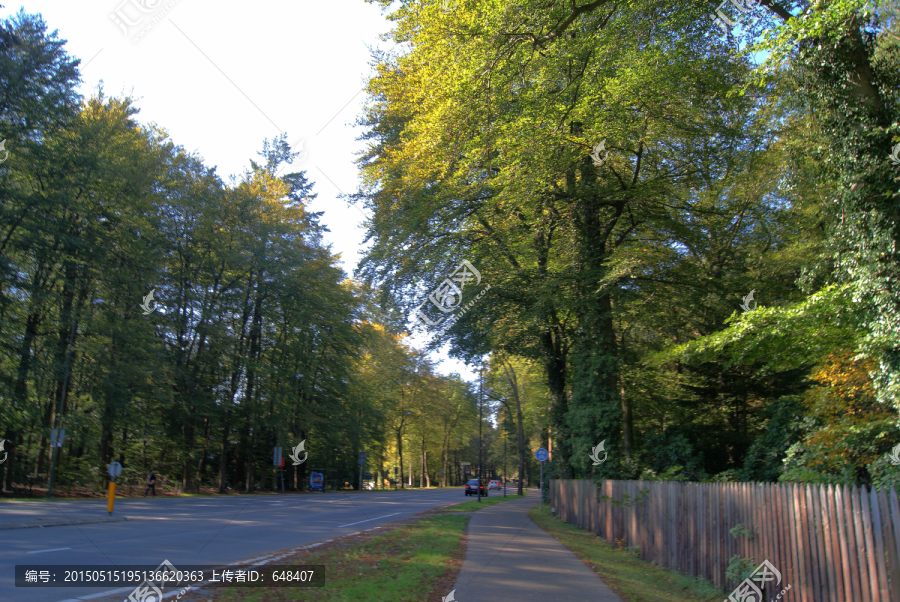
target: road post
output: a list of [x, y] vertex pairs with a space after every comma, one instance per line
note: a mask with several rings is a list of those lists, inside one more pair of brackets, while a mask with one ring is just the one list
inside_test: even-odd
[[108, 465], [108, 473], [111, 478], [108, 487], [108, 502], [107, 509], [109, 515], [112, 515], [114, 507], [114, 502], [116, 486], [115, 479], [122, 473], [122, 467], [120, 463], [114, 461]]

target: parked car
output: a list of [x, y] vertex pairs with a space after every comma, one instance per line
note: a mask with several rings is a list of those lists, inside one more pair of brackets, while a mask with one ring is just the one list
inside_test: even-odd
[[[479, 479], [471, 479], [466, 483], [465, 494], [466, 496], [471, 495], [478, 495], [479, 489]], [[480, 484], [481, 496], [487, 497], [487, 491], [483, 482], [483, 480]]]
[[499, 490], [502, 488], [501, 483], [499, 480], [491, 480], [488, 485], [488, 489], [490, 490], [497, 489], [495, 490]]

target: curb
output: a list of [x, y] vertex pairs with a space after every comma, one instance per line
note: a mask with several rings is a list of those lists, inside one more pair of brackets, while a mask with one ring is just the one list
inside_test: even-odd
[[30, 528], [40, 528], [58, 526], [65, 526], [103, 523], [128, 521], [127, 517], [118, 517], [98, 518], [75, 520], [69, 520], [53, 522], [39, 523], [24, 523], [0, 524], [0, 531], [7, 530]]

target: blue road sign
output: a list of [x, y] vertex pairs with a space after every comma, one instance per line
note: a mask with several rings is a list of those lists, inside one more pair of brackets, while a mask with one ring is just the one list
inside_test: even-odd
[[547, 460], [549, 455], [547, 449], [541, 448], [535, 451], [535, 456], [538, 461], [543, 462]]

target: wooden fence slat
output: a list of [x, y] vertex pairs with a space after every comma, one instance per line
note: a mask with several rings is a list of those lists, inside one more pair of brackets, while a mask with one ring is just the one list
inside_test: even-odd
[[820, 600], [827, 600], [834, 592], [834, 587], [833, 576], [829, 575], [829, 568], [828, 555], [829, 551], [828, 542], [828, 532], [825, 527], [825, 520], [826, 508], [822, 503], [822, 491], [826, 486], [817, 484], [813, 489], [812, 493], [815, 512], [816, 521], [813, 527], [816, 532], [816, 543], [818, 552], [820, 593]]
[[887, 500], [887, 506], [888, 524], [892, 526], [893, 542], [889, 556], [891, 563], [891, 587], [893, 594], [892, 600], [900, 600], [900, 500], [898, 500], [897, 492], [895, 488], [891, 486], [890, 491], [886, 496]]
[[805, 504], [803, 500], [803, 486], [799, 484], [793, 484], [793, 490], [795, 522], [799, 548], [800, 564], [800, 572], [798, 575], [798, 590], [802, 598], [803, 602], [811, 602], [811, 594], [809, 586], [811, 569], [809, 567], [810, 561], [807, 528], [807, 524], [805, 512]]
[[[782, 508], [781, 487], [777, 484], [770, 484], [768, 488], [772, 499], [772, 508], [774, 539], [773, 557], [771, 561], [779, 570], [784, 575], [783, 571], [787, 565], [786, 560], [787, 556], [785, 552], [787, 545], [785, 539], [784, 520], [784, 513]], [[781, 591], [779, 590], [774, 595]]]
[[860, 572], [858, 557], [858, 550], [857, 531], [855, 527], [856, 517], [853, 508], [854, 489], [844, 484], [843, 489], [845, 509], [845, 524], [847, 528], [847, 538], [849, 549], [849, 558], [850, 580], [852, 591], [852, 600], [862, 600]]
[[[613, 511], [615, 507], [609, 500], [605, 503], [607, 508], [605, 525], [606, 539], [610, 544], [614, 544], [613, 533]], [[614, 481], [606, 480], [605, 494], [610, 499], [614, 499]]]
[[[698, 524], [700, 519], [699, 507], [698, 484], [692, 483], [690, 488], [691, 492], [691, 542], [699, 541], [699, 528]], [[690, 556], [691, 562], [690, 574], [695, 577], [701, 575], [699, 571], [699, 548], [696, 546], [691, 546]]]
[[681, 483], [672, 480], [669, 484], [668, 507], [669, 505], [669, 533], [671, 537], [669, 548], [669, 566], [677, 569], [678, 564], [679, 532], [678, 507], [678, 499], [680, 496]]
[[854, 578], [852, 565], [855, 561], [855, 550], [852, 544], [854, 541], [852, 534], [852, 529], [850, 525], [847, 521], [847, 509], [850, 503], [847, 494], [847, 490], [845, 486], [836, 485], [835, 488], [835, 503], [838, 523], [840, 531], [841, 550], [842, 560], [842, 573], [844, 581], [844, 593], [845, 599], [853, 600], [854, 592]]
[[874, 487], [870, 491], [869, 502], [872, 524], [872, 529], [871, 533], [874, 540], [875, 562], [876, 566], [873, 569], [873, 577], [875, 580], [873, 589], [878, 590], [879, 602], [890, 602], [888, 594], [888, 585], [887, 570], [885, 556], [885, 536], [882, 524], [881, 511], [879, 504], [879, 497], [877, 492]]
[[826, 515], [826, 531], [829, 547], [829, 572], [833, 580], [831, 602], [841, 602], [845, 600], [840, 542], [840, 537], [835, 508], [835, 492], [833, 484], [829, 484], [827, 488], [823, 488], [824, 502], [824, 511]]
[[825, 522], [827, 511], [827, 505], [822, 503], [825, 486], [818, 483], [812, 490], [813, 502], [815, 509], [816, 523], [812, 526], [816, 531], [816, 543], [818, 547], [820, 593], [822, 601], [827, 600], [834, 594], [834, 577], [830, 574], [829, 554], [830, 550], [828, 542], [828, 531], [825, 526]]
[[781, 586], [791, 582], [790, 577], [793, 572], [792, 544], [790, 530], [790, 510], [787, 497], [787, 487], [783, 484], [776, 484], [779, 512], [781, 519], [779, 527], [782, 535], [782, 553], [779, 559], [778, 567], [782, 574], [784, 581]]
[[871, 599], [874, 602], [889, 602], [881, 600], [877, 579], [877, 563], [870, 503], [870, 496], [867, 488], [864, 484], [860, 489], [860, 496], [859, 500], [863, 526], [863, 535], [865, 543], [865, 553], [860, 558], [860, 562], [864, 564], [866, 571]]
[[810, 490], [811, 486], [808, 484], [800, 484], [801, 500], [804, 511], [803, 517], [805, 533], [805, 538], [807, 558], [807, 570], [806, 589], [809, 590], [811, 600], [818, 602], [819, 598], [818, 584], [819, 584], [817, 549], [815, 530], [814, 509], [811, 501]]
[[[786, 538], [788, 542], [790, 555], [789, 560], [790, 567], [786, 574], [790, 577], [785, 579], [791, 584], [799, 583], [800, 567], [800, 563], [798, 547], [797, 532], [795, 526], [795, 518], [793, 496], [793, 489], [791, 484], [784, 484], [785, 507], [787, 523], [785, 529]], [[795, 592], [792, 597], [795, 599], [800, 599], [799, 595]]]
[[[868, 576], [865, 546], [865, 539], [860, 500], [860, 492], [856, 485], [853, 485], [851, 489], [851, 495], [850, 499], [852, 512], [852, 523], [855, 535], [856, 547], [855, 561], [856, 569], [855, 584], [855, 590], [858, 586], [860, 592], [858, 600], [865, 602], [872, 602]], [[851, 563], [851, 570], [855, 564]]]

